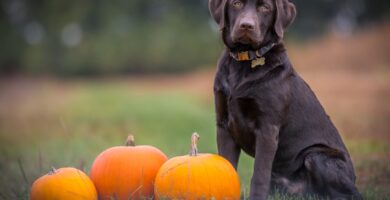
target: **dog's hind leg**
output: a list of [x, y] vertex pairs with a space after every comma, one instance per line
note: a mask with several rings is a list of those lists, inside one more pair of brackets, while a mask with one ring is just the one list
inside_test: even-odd
[[310, 188], [316, 193], [322, 196], [327, 197], [331, 199], [344, 200], [358, 200], [362, 199], [355, 185], [355, 177], [352, 166], [351, 162], [344, 153], [334, 149], [329, 148], [325, 148], [320, 151], [312, 152], [305, 157], [304, 164], [307, 171], [307, 177], [310, 184]]

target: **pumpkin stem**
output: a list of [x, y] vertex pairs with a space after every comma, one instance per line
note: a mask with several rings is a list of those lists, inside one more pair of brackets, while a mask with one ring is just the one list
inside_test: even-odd
[[134, 136], [135, 135], [129, 134], [127, 138], [126, 143], [125, 145], [128, 146], [135, 146], [135, 142], [133, 141], [135, 141]]
[[52, 166], [52, 168], [49, 172], [48, 175], [52, 175], [56, 173], [57, 171], [57, 169], [56, 168]]
[[200, 137], [198, 133], [194, 132], [191, 137], [191, 147], [189, 155], [192, 156], [197, 156], [198, 153], [197, 142], [198, 141]]

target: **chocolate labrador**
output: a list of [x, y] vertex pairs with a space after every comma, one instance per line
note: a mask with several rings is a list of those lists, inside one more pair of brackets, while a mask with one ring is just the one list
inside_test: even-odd
[[296, 13], [295, 6], [287, 0], [209, 0], [209, 10], [221, 29], [224, 43], [226, 47], [219, 61], [214, 86], [217, 126], [217, 141], [219, 154], [227, 158], [236, 169], [241, 150], [255, 158], [254, 171], [251, 181], [250, 192], [250, 200], [266, 200], [269, 192], [274, 190], [300, 196], [313, 195], [333, 199], [362, 199], [355, 185], [355, 176], [353, 166], [348, 152], [337, 130], [310, 88], [293, 68], [288, 58], [282, 42], [284, 31], [294, 20]]

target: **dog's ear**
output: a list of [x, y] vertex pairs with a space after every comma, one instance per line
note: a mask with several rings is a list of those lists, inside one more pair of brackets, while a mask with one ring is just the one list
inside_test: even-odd
[[283, 38], [284, 34], [284, 30], [294, 21], [296, 14], [296, 9], [293, 3], [289, 2], [289, 0], [275, 0], [276, 6], [276, 17], [274, 27], [275, 31], [277, 35], [280, 39]]
[[209, 0], [209, 9], [212, 16], [219, 26], [220, 29], [222, 30], [225, 26], [225, 9], [227, 0]]

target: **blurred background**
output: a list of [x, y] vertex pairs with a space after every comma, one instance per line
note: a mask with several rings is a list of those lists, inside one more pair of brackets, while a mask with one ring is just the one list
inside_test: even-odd
[[[74, 0], [0, 0], [0, 173], [0, 199], [27, 199], [31, 184], [38, 177], [46, 173], [52, 167], [76, 166], [88, 172], [95, 157], [106, 148], [123, 144], [129, 132], [135, 134], [137, 144], [149, 144], [158, 147], [170, 157], [188, 153], [191, 132], [196, 131], [201, 135], [200, 152], [216, 153], [214, 112], [212, 88], [215, 65], [223, 47], [217, 26], [208, 14], [207, 0], [130, 0], [105, 1], [101, 0], [78, 1]], [[390, 183], [390, 42], [390, 0], [318, 0], [314, 1], [292, 0], [297, 7], [298, 15], [294, 23], [287, 31], [285, 41], [292, 63], [314, 91], [341, 133], [353, 158], [358, 178], [357, 185], [367, 199], [384, 199], [390, 197], [387, 187]], [[247, 194], [252, 171], [253, 159], [243, 155], [239, 168], [243, 194]]]

